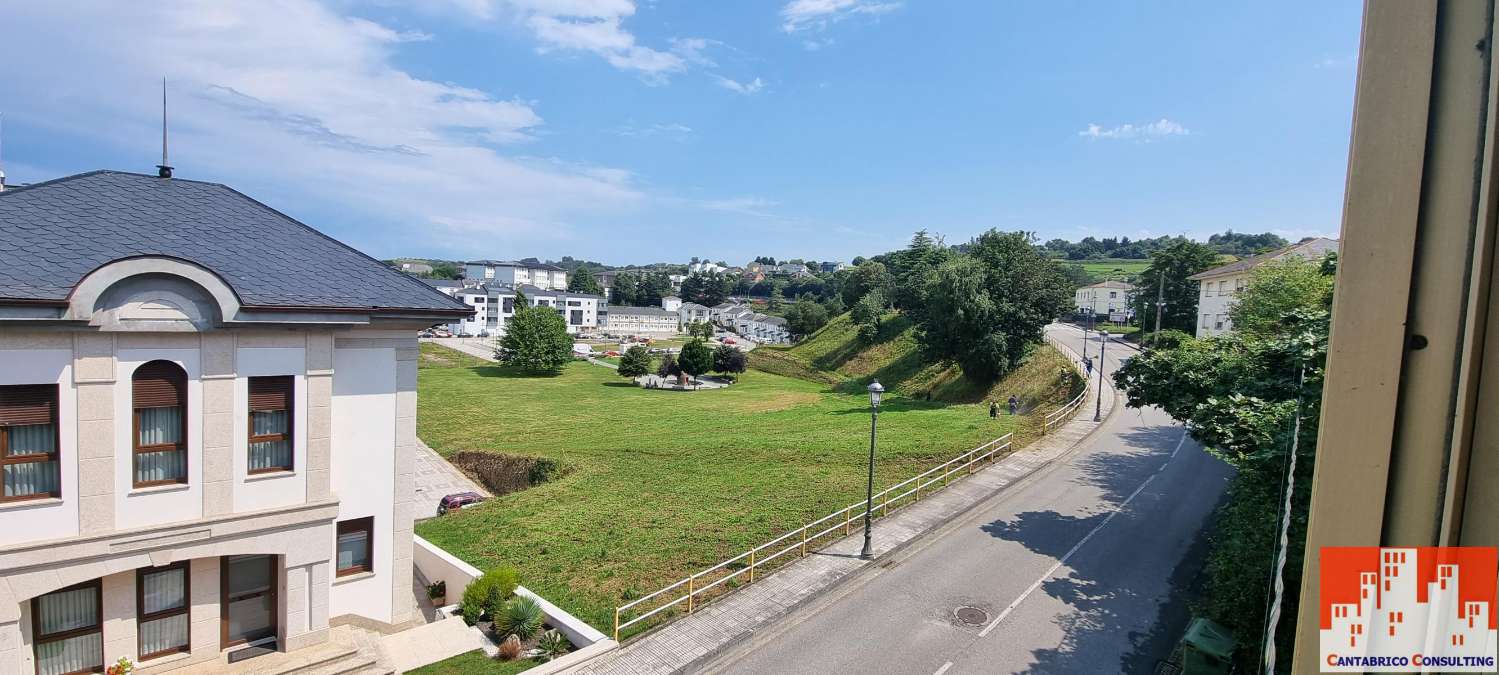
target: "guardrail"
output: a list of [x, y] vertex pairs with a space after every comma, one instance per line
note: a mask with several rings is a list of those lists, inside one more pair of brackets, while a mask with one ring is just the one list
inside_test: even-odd
[[[977, 463], [987, 460], [992, 463], [998, 453], [1011, 447], [1012, 433], [997, 438], [913, 477], [874, 493], [872, 499], [863, 500], [785, 533], [767, 542], [616, 608], [614, 616], [614, 640], [620, 641], [620, 631], [684, 603], [688, 614], [694, 613], [699, 606], [734, 589], [733, 580], [747, 574], [747, 583], [754, 583], [757, 569], [793, 551], [799, 551], [799, 557], [805, 557], [812, 543], [841, 530], [840, 536], [851, 534], [854, 523], [868, 513], [874, 518], [888, 515], [893, 503], [898, 509], [900, 500], [911, 497], [910, 504], [920, 500], [924, 488], [929, 495], [939, 481], [944, 488], [955, 474], [971, 475]], [[659, 605], [626, 620], [622, 620], [626, 612], [654, 599]], [[678, 595], [666, 595], [685, 586], [685, 591]], [[772, 553], [764, 553], [779, 545]]]
[[1084, 390], [1068, 403], [1044, 416], [1041, 433], [1044, 435], [1049, 431], [1051, 427], [1059, 424], [1062, 422], [1081, 405], [1088, 392], [1085, 386]]

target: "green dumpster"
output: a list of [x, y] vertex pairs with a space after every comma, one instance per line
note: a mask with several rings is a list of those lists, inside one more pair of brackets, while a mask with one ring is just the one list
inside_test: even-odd
[[1232, 654], [1237, 647], [1237, 642], [1226, 628], [1206, 618], [1196, 618], [1190, 624], [1181, 642], [1182, 648], [1182, 675], [1226, 675], [1233, 670]]

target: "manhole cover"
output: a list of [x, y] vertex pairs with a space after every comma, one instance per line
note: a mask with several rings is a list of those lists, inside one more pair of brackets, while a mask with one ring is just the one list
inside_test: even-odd
[[955, 614], [957, 620], [965, 624], [976, 626], [983, 625], [988, 621], [988, 614], [983, 610], [977, 608], [964, 606], [956, 609]]

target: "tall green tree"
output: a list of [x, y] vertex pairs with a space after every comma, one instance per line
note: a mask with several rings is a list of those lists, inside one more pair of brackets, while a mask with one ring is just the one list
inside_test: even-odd
[[569, 276], [567, 290], [572, 292], [596, 295], [603, 295], [603, 288], [591, 272], [585, 267], [580, 267]]
[[732, 290], [734, 281], [717, 272], [695, 272], [688, 275], [681, 285], [680, 297], [687, 301], [709, 306], [713, 306], [722, 303]]
[[803, 297], [793, 304], [786, 312], [784, 317], [787, 321], [788, 329], [791, 334], [799, 337], [809, 335], [826, 325], [829, 319], [827, 311], [822, 305], [807, 297]]
[[610, 301], [612, 305], [625, 306], [638, 306], [638, 299], [640, 295], [640, 276], [634, 273], [627, 272], [618, 274], [615, 278], [612, 288]]
[[534, 373], [559, 371], [572, 357], [572, 340], [568, 334], [565, 320], [551, 307], [530, 307], [524, 294], [518, 291], [515, 300], [515, 314], [506, 324], [505, 334], [501, 339], [495, 355], [498, 361]]
[[638, 306], [659, 306], [663, 298], [673, 294], [673, 287], [669, 274], [665, 271], [658, 270], [645, 275], [641, 280], [635, 301]]
[[1281, 321], [1295, 310], [1305, 307], [1329, 306], [1333, 287], [1332, 265], [1295, 256], [1290, 256], [1260, 265], [1252, 272], [1247, 286], [1239, 291], [1229, 312], [1234, 331], [1262, 335], [1276, 335], [1289, 329]]
[[773, 284], [769, 295], [768, 308], [772, 310], [779, 310], [784, 303], [784, 294], [781, 286], [777, 284]]
[[867, 261], [852, 270], [842, 288], [843, 298], [846, 305], [853, 306], [868, 293], [877, 291], [887, 296], [893, 280], [885, 264], [877, 261]]
[[697, 337], [688, 341], [683, 347], [679, 355], [677, 362], [681, 371], [694, 378], [711, 370], [713, 366], [713, 354], [704, 341]]
[[886, 303], [883, 293], [877, 291], [866, 294], [856, 303], [850, 311], [850, 318], [858, 328], [858, 338], [865, 344], [873, 344], [878, 336], [881, 321], [886, 309]]
[[713, 371], [732, 377], [745, 372], [747, 365], [747, 358], [744, 352], [731, 345], [724, 344], [715, 349], [713, 353]]
[[1156, 301], [1161, 288], [1160, 284], [1164, 283], [1164, 303], [1160, 328], [1181, 330], [1190, 333], [1195, 330], [1200, 289], [1198, 282], [1189, 280], [1190, 276], [1212, 268], [1218, 264], [1219, 254], [1209, 246], [1178, 237], [1173, 243], [1153, 253], [1150, 266], [1140, 274], [1135, 295], [1135, 309], [1144, 329], [1155, 330]]
[[888, 298], [892, 305], [908, 315], [914, 321], [918, 321], [925, 306], [923, 295], [928, 277], [943, 263], [952, 258], [952, 252], [939, 237], [932, 236], [924, 229], [914, 234], [907, 248], [884, 256], [892, 277]]

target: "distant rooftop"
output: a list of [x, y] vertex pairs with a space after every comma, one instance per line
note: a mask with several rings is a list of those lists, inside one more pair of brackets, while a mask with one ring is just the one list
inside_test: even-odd
[[479, 265], [497, 267], [514, 267], [530, 269], [541, 269], [551, 271], [567, 271], [560, 267], [544, 263], [536, 263], [517, 261], [475, 260], [471, 261], [466, 261], [464, 265]]
[[1336, 253], [1340, 243], [1336, 240], [1325, 238], [1315, 238], [1259, 255], [1243, 259], [1190, 276], [1189, 280], [1200, 280], [1249, 270], [1276, 259], [1292, 255], [1314, 260], [1319, 259], [1329, 253]]

